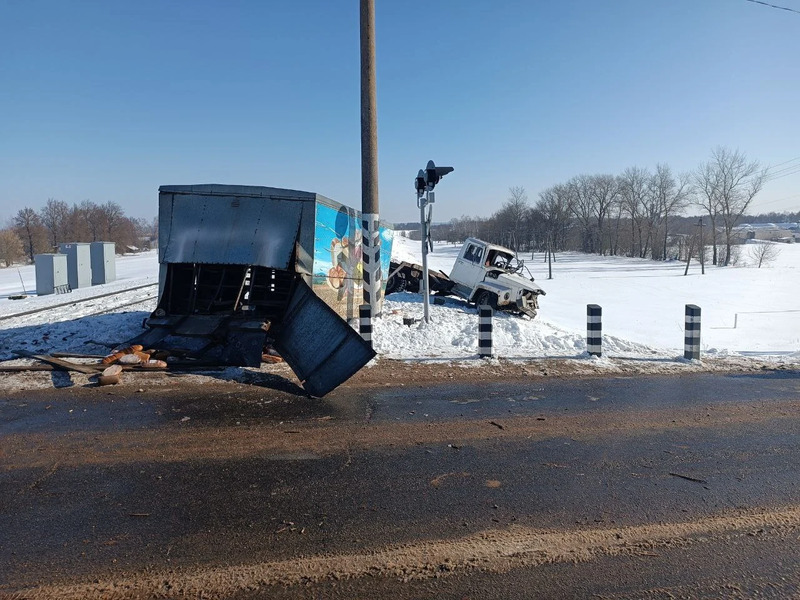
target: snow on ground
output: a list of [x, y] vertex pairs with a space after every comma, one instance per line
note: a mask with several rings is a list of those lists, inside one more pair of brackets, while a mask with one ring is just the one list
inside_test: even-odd
[[[116, 257], [116, 281], [108, 284], [75, 290], [67, 295], [54, 294], [36, 298], [35, 265], [17, 265], [0, 269], [0, 316], [63, 302], [75, 298], [80, 298], [97, 295], [104, 292], [124, 289], [145, 283], [158, 281], [158, 254], [157, 250]], [[9, 296], [24, 294], [28, 294], [29, 298], [22, 300], [16, 300], [9, 304], [5, 301]]]
[[[702, 308], [701, 348], [704, 356], [748, 356], [800, 358], [800, 245], [785, 244], [773, 265], [762, 267], [707, 267], [703, 276], [699, 264], [693, 263], [684, 277], [685, 263], [568, 253], [558, 254], [553, 265], [553, 279], [549, 279], [543, 254], [520, 256], [548, 295], [541, 297], [539, 314], [535, 320], [497, 313], [494, 323], [494, 345], [497, 355], [510, 358], [575, 357], [585, 353], [586, 304], [599, 304], [603, 310], [603, 348], [605, 357], [664, 358], [682, 356], [685, 304], [696, 304]], [[464, 301], [448, 298], [444, 307], [431, 304], [431, 323], [405, 327], [399, 314], [422, 318], [422, 304], [418, 294], [395, 294], [387, 297], [384, 317], [376, 323], [374, 336], [379, 353], [400, 358], [423, 356], [457, 358], [477, 353], [477, 317]], [[429, 258], [429, 268], [450, 272], [461, 245], [437, 244]], [[420, 262], [421, 244], [396, 235], [393, 252], [404, 260]]]
[[[33, 265], [0, 269], [0, 361], [16, 357], [15, 351], [42, 352], [65, 351], [84, 353], [107, 353], [110, 347], [133, 337], [141, 330], [141, 321], [155, 309], [158, 278], [158, 251], [150, 251], [141, 254], [121, 256], [116, 259], [117, 280], [111, 283], [77, 289], [67, 294], [53, 294], [40, 297], [35, 295], [35, 273]], [[10, 300], [7, 296], [28, 293], [26, 299]], [[43, 312], [25, 313], [48, 307], [52, 308]], [[85, 302], [76, 301], [95, 298]]]
[[[738, 359], [748, 357], [788, 364], [800, 362], [800, 245], [781, 245], [779, 258], [769, 267], [706, 267], [705, 276], [693, 262], [687, 277], [683, 276], [685, 264], [572, 253], [557, 254], [550, 281], [542, 254], [522, 256], [547, 295], [540, 299], [539, 317], [532, 319], [498, 313], [494, 320], [494, 350], [497, 357], [520, 359], [561, 358], [589, 360], [585, 351], [586, 305], [592, 302], [603, 306], [603, 360], [591, 359], [601, 365], [614, 358], [671, 362], [683, 355], [684, 306], [689, 302], [702, 308], [702, 357]], [[35, 289], [34, 266], [0, 269], [0, 360], [13, 359], [15, 350], [39, 352], [67, 351], [100, 354], [140, 333], [142, 320], [155, 308], [158, 271], [156, 251], [117, 258], [117, 282], [58, 295], [11, 300], [7, 296], [22, 293], [21, 275], [28, 293]], [[443, 305], [431, 304], [432, 323], [403, 324], [404, 318], [422, 319], [423, 307], [419, 294], [392, 294], [385, 300], [383, 316], [375, 320], [373, 342], [380, 356], [405, 360], [462, 361], [476, 357], [478, 320], [475, 309], [458, 298], [446, 298]], [[438, 243], [430, 257], [430, 268], [449, 272], [460, 247]], [[398, 259], [421, 262], [421, 244], [396, 235], [393, 254]], [[150, 286], [97, 299], [102, 294], [147, 285]], [[52, 309], [27, 315], [11, 316], [44, 307]], [[90, 297], [95, 299], [81, 304], [74, 301]]]

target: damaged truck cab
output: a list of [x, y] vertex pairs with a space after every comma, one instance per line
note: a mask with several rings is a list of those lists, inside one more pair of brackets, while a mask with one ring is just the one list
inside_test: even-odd
[[535, 318], [538, 307], [538, 296], [545, 294], [544, 290], [534, 282], [532, 277], [529, 279], [522, 275], [524, 263], [516, 258], [513, 250], [473, 238], [468, 238], [464, 243], [451, 271], [450, 278], [453, 284], [451, 292], [477, 304], [489, 305], [496, 309], [522, 313]]
[[[440, 295], [452, 294], [479, 305], [488, 305], [497, 310], [535, 317], [538, 309], [538, 297], [546, 292], [534, 282], [534, 278], [523, 276], [523, 270], [530, 274], [523, 261], [517, 259], [515, 253], [510, 249], [474, 238], [468, 238], [463, 244], [449, 276], [441, 271], [429, 271], [429, 289]], [[403, 261], [391, 263], [386, 285], [386, 294], [405, 291], [420, 292], [423, 266]]]
[[[157, 308], [145, 322], [147, 330], [132, 342], [201, 363], [242, 366], [260, 366], [265, 345], [275, 348], [291, 367], [310, 394], [320, 397], [354, 374], [376, 354], [346, 322], [356, 317], [362, 300], [361, 217], [357, 211], [314, 193], [266, 187], [209, 184], [186, 186], [162, 186], [159, 190], [159, 298]], [[388, 269], [392, 238], [390, 228], [380, 227], [384, 273]]]

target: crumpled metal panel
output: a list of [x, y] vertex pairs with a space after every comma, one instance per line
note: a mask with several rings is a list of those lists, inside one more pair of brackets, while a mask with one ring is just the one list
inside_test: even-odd
[[376, 355], [370, 345], [366, 342], [301, 280], [296, 286], [283, 320], [274, 346], [301, 381], [305, 390], [317, 397], [323, 396], [348, 379]]
[[288, 270], [300, 225], [303, 201], [285, 198], [187, 193], [166, 193], [162, 187], [160, 198], [160, 219], [169, 219], [165, 224], [167, 239], [161, 242], [163, 252], [160, 257], [161, 263], [194, 263], [256, 265]]

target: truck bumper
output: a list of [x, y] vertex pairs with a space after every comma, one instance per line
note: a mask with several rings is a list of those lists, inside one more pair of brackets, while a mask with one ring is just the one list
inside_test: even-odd
[[530, 296], [524, 294], [518, 298], [517, 297], [516, 304], [517, 308], [521, 313], [526, 314], [532, 318], [536, 317], [538, 306], [538, 302], [535, 294], [531, 294]]

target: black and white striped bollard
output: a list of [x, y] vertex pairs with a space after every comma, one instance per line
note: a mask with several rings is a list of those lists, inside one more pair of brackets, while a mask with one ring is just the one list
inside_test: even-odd
[[359, 306], [359, 332], [362, 338], [372, 347], [372, 308], [370, 304], [363, 304]]
[[381, 248], [379, 214], [362, 214], [362, 235], [363, 301], [373, 307], [373, 314], [380, 316], [382, 281], [380, 256]]
[[602, 310], [601, 306], [594, 304], [587, 304], [587, 351], [590, 356], [602, 356], [602, 327], [601, 322]]
[[484, 358], [492, 358], [492, 323], [493, 309], [487, 305], [481, 305], [478, 307], [479, 317], [479, 332], [478, 337], [479, 357]]
[[688, 360], [693, 359], [700, 360], [700, 342], [701, 320], [701, 310], [699, 306], [688, 303], [685, 307], [685, 337], [684, 358]]

